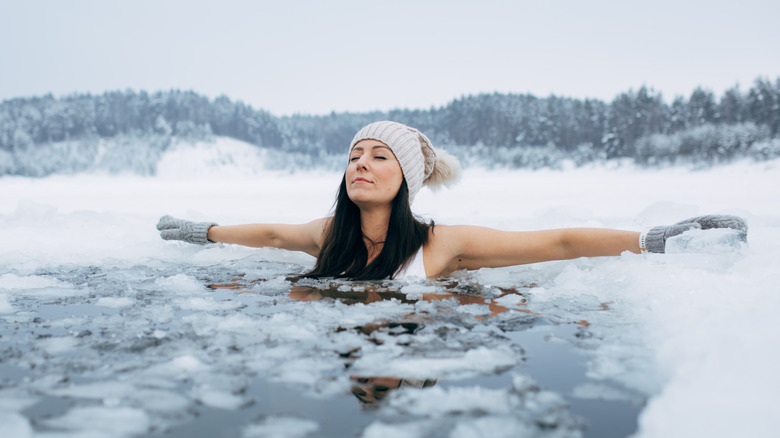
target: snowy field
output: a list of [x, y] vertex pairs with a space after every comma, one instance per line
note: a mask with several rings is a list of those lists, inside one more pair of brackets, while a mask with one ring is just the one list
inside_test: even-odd
[[[161, 240], [154, 226], [162, 214], [229, 224], [252, 222], [303, 222], [328, 214], [341, 175], [333, 173], [277, 173], [237, 164], [207, 165], [215, 156], [205, 146], [164, 156], [157, 178], [87, 175], [0, 179], [0, 437], [207, 436], [516, 437], [520, 436], [777, 437], [780, 352], [780, 162], [740, 163], [697, 171], [681, 168], [657, 170], [599, 166], [561, 170], [519, 171], [468, 169], [458, 187], [433, 193], [423, 189], [415, 202], [414, 211], [441, 224], [476, 224], [514, 230], [583, 226], [639, 230], [706, 213], [738, 214], [749, 221], [749, 246], [734, 246], [727, 233], [695, 232], [674, 240], [671, 253], [575, 260], [453, 274], [452, 278], [422, 283], [361, 283], [296, 280], [314, 261], [300, 253], [213, 244], [203, 247]], [[200, 166], [181, 167], [179, 157], [205, 155]]]

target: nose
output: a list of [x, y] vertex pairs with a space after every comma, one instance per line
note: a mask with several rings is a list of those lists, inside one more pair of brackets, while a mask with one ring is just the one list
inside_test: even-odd
[[368, 154], [364, 154], [359, 157], [355, 162], [357, 168], [360, 169], [366, 170], [367, 168], [366, 166], [368, 162], [366, 156]]

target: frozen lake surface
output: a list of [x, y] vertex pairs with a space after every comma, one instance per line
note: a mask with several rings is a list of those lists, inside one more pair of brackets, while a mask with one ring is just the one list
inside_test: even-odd
[[164, 167], [156, 179], [86, 175], [40, 179], [0, 178], [0, 434], [4, 437], [199, 436], [516, 437], [520, 436], [769, 437], [780, 429], [776, 408], [780, 361], [780, 269], [780, 162], [734, 164], [706, 170], [589, 167], [556, 171], [466, 171], [462, 183], [452, 190], [420, 193], [413, 210], [442, 224], [471, 224], [518, 230], [589, 226], [639, 230], [706, 213], [738, 214], [749, 220], [749, 246], [737, 245], [729, 232], [688, 233], [671, 244], [671, 254], [626, 255], [457, 273], [434, 283], [303, 281], [295, 277], [312, 266], [313, 258], [299, 253], [223, 245], [197, 246], [160, 240], [153, 225], [164, 214], [225, 224], [255, 222], [304, 222], [327, 214], [341, 176], [331, 173], [220, 172], [190, 179]]

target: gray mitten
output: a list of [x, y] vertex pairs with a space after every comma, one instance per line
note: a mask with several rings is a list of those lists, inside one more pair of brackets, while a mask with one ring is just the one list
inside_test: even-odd
[[161, 238], [165, 240], [179, 240], [191, 243], [203, 245], [212, 242], [206, 238], [209, 227], [219, 225], [212, 222], [192, 222], [167, 215], [160, 218], [156, 226], [160, 233]]
[[747, 225], [743, 219], [739, 217], [726, 215], [705, 215], [684, 220], [669, 226], [661, 226], [655, 227], [648, 231], [645, 238], [645, 247], [649, 252], [664, 253], [665, 249], [666, 240], [671, 237], [681, 234], [686, 231], [693, 229], [729, 228], [739, 231], [739, 236], [742, 241], [747, 242]]

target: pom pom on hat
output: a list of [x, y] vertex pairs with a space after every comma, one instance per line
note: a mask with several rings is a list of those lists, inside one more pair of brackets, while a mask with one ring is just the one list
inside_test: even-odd
[[382, 142], [392, 150], [402, 169], [408, 188], [411, 202], [422, 186], [427, 185], [434, 189], [443, 186], [451, 186], [456, 183], [460, 175], [460, 165], [457, 158], [441, 150], [435, 149], [428, 138], [418, 130], [397, 122], [387, 121], [380, 121], [364, 126], [354, 137], [350, 145], [350, 151], [355, 144], [362, 140], [371, 139]]
[[436, 149], [437, 161], [432, 170], [431, 174], [423, 183], [431, 189], [438, 189], [444, 186], [451, 187], [459, 181], [461, 174], [461, 167], [458, 159], [442, 149]]

